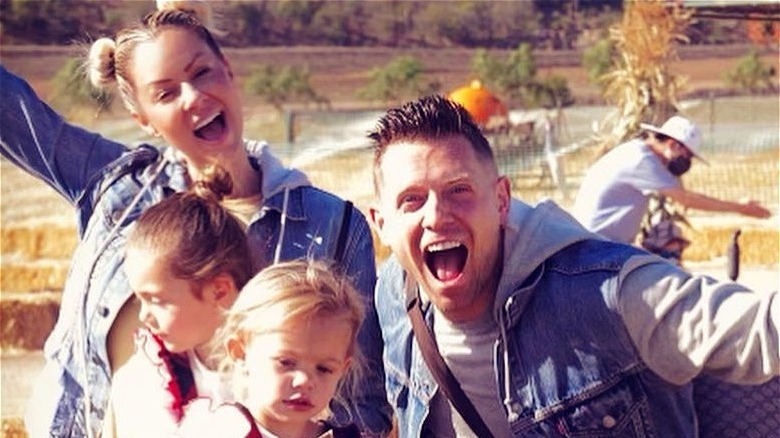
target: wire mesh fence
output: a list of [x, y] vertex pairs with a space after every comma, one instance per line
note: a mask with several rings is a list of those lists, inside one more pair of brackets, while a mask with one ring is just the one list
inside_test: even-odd
[[[723, 199], [736, 200], [747, 198], [757, 200], [777, 213], [780, 200], [778, 195], [780, 183], [778, 171], [780, 163], [780, 105], [777, 95], [763, 96], [722, 97], [682, 102], [682, 113], [697, 123], [702, 131], [704, 139], [701, 152], [707, 159], [709, 165], [696, 161], [691, 171], [683, 177], [683, 183], [690, 189]], [[566, 108], [559, 114], [554, 126], [557, 131], [552, 141], [545, 139], [544, 119], [537, 116], [532, 136], [517, 140], [517, 135], [512, 133], [496, 133], [488, 135], [495, 149], [501, 171], [512, 178], [514, 193], [526, 201], [535, 202], [543, 198], [551, 198], [567, 208], [572, 204], [583, 175], [598, 157], [595, 148], [587, 145], [592, 131], [591, 125], [605, 117], [609, 110], [604, 107]]]
[[[690, 189], [726, 200], [754, 199], [771, 209], [777, 215], [780, 202], [778, 169], [780, 164], [780, 106], [777, 95], [763, 96], [719, 97], [681, 102], [681, 112], [698, 124], [704, 137], [701, 153], [707, 158], [709, 166], [697, 161], [682, 182]], [[601, 106], [568, 107], [557, 113], [541, 111], [514, 111], [509, 113], [514, 129], [488, 135], [502, 173], [510, 177], [514, 194], [530, 204], [545, 198], [551, 198], [567, 209], [572, 205], [583, 175], [598, 157], [596, 147], [588, 146], [594, 123], [605, 119], [611, 109]], [[382, 111], [359, 111], [355, 112], [306, 112], [295, 116], [295, 141], [291, 144], [274, 146], [274, 151], [286, 162], [304, 169], [315, 182], [332, 191], [364, 205], [371, 199], [371, 158], [366, 133], [373, 128]], [[545, 120], [552, 120], [553, 136], [545, 138]], [[698, 216], [712, 214], [691, 210], [690, 215]]]

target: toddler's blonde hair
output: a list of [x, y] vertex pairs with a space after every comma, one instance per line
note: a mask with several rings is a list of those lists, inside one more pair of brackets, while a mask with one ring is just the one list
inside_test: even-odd
[[[357, 336], [365, 314], [365, 304], [349, 278], [340, 274], [337, 265], [318, 260], [295, 260], [277, 263], [262, 270], [245, 285], [236, 301], [228, 311], [224, 324], [216, 337], [220, 345], [226, 346], [229, 340], [239, 338], [244, 345], [248, 345], [253, 336], [277, 332], [292, 324], [304, 323], [316, 317], [335, 317], [348, 323], [352, 330], [347, 351], [352, 358], [351, 365], [339, 383], [334, 402], [349, 406], [345, 399], [359, 389], [355, 387], [361, 373], [362, 360], [357, 341]], [[235, 398], [240, 401], [245, 398], [247, 383], [238, 363], [225, 354], [222, 358], [220, 369], [231, 376]]]

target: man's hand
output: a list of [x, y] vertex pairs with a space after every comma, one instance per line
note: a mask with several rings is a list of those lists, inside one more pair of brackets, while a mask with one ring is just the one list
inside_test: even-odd
[[757, 201], [753, 200], [742, 201], [742, 206], [740, 210], [740, 213], [747, 216], [758, 218], [767, 218], [771, 216], [771, 212], [767, 209], [760, 205]]

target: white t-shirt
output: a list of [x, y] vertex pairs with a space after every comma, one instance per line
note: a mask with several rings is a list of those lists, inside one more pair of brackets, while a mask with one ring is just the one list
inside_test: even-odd
[[[136, 437], [140, 438], [153, 437], [170, 437], [177, 436], [178, 425], [167, 410], [172, 397], [165, 388], [165, 384], [156, 367], [143, 351], [136, 351], [126, 364], [118, 369], [112, 380], [111, 396], [102, 433], [104, 437]], [[229, 395], [229, 386], [220, 373], [207, 369], [194, 353], [189, 350], [187, 353], [198, 396], [211, 398], [218, 401], [226, 400]]]
[[[507, 413], [499, 398], [494, 363], [494, 350], [499, 331], [498, 326], [489, 311], [479, 320], [461, 324], [449, 322], [434, 308], [434, 334], [442, 357], [482, 419], [496, 438], [513, 437], [507, 418]], [[442, 391], [438, 391], [431, 406], [431, 417], [428, 424], [438, 437], [455, 436], [460, 438], [475, 436], [465, 421], [448, 401]]]
[[230, 400], [230, 382], [228, 377], [223, 373], [207, 368], [197, 356], [193, 350], [187, 352], [197, 391], [198, 397], [207, 397], [215, 401], [221, 402]]
[[616, 147], [598, 160], [588, 171], [582, 181], [573, 210], [573, 215], [589, 230], [600, 234], [612, 240], [627, 243], [633, 243], [648, 207], [650, 192], [680, 187], [680, 180], [670, 173], [663, 163], [641, 139], [635, 139]]

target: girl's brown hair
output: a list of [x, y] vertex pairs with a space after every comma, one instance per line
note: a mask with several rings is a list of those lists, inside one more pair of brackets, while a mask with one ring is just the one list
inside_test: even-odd
[[196, 286], [223, 273], [229, 274], [239, 289], [250, 279], [254, 271], [248, 240], [242, 223], [220, 204], [221, 200], [232, 191], [232, 181], [228, 173], [221, 167], [212, 165], [203, 172], [201, 180], [195, 182], [189, 191], [176, 193], [145, 210], [136, 222], [128, 240], [127, 249], [142, 249], [155, 251], [169, 267], [175, 277], [190, 281]]

